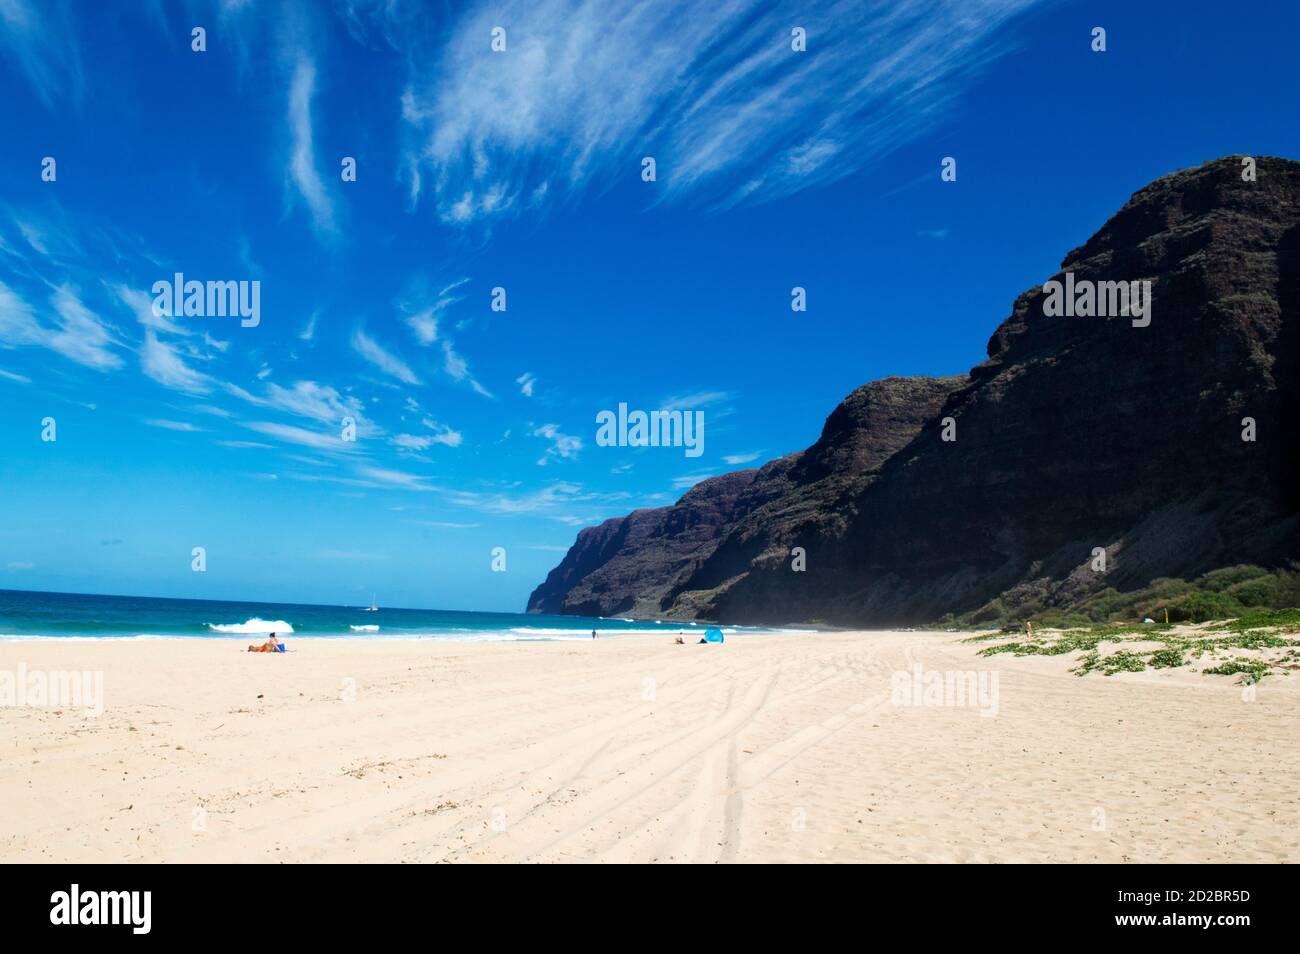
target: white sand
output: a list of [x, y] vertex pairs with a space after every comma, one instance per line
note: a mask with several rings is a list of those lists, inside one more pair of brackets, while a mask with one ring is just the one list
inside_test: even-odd
[[[1071, 657], [982, 659], [952, 634], [858, 633], [730, 639], [723, 647], [672, 644], [670, 637], [623, 637], [571, 643], [488, 643], [291, 640], [287, 656], [249, 655], [229, 641], [0, 642], [0, 669], [103, 670], [106, 708], [98, 719], [64, 708], [0, 708], [0, 861], [1135, 861], [1300, 861], [1300, 678], [1270, 677], [1249, 702], [1231, 679], [1178, 672], [1074, 677]], [[998, 715], [984, 718], [974, 707], [899, 707], [890, 703], [890, 676], [919, 662], [928, 670], [998, 670]]]

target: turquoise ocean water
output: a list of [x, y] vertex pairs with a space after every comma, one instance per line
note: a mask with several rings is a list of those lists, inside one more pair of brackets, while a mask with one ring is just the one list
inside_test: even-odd
[[[371, 613], [366, 607], [176, 599], [0, 590], [0, 638], [216, 638], [249, 639], [275, 632], [284, 637], [311, 638], [430, 638], [476, 640], [556, 640], [589, 638], [594, 628], [602, 637], [633, 634], [682, 632], [703, 635], [703, 624], [562, 616], [392, 608], [384, 606]], [[771, 632], [757, 628], [723, 626], [727, 634]]]

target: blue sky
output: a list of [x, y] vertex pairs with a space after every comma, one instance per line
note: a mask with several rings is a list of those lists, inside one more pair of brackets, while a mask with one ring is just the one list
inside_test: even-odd
[[[6, 2], [0, 3], [0, 492], [0, 588], [353, 603], [375, 591], [386, 605], [517, 611], [584, 525], [676, 499], [695, 480], [806, 447], [843, 395], [878, 376], [965, 372], [1021, 290], [1041, 282], [1135, 190], [1157, 176], [1231, 153], [1300, 157], [1294, 6], [1259, 4], [1238, 18], [1207, 2], [1085, 3], [985, 0], [787, 5], [743, 2], [417, 4], [400, 2]], [[596, 446], [595, 414], [618, 406], [704, 410], [705, 453]], [[149, 306], [151, 285], [179, 271], [194, 279], [261, 281], [261, 324], [251, 329], [228, 317], [156, 317]], [[808, 311], [790, 311], [791, 287], [807, 288]], [[942, 157], [958, 159], [957, 182], [940, 182]], [[207, 573], [191, 572], [191, 547], [207, 549]], [[1092, 27], [1107, 29], [1107, 52], [1090, 51]], [[807, 52], [789, 49], [793, 26], [807, 29]], [[345, 415], [359, 424], [354, 444], [338, 439]], [[506, 548], [507, 572], [491, 572], [491, 549]], [[656, 158], [658, 181], [641, 181], [642, 157]], [[342, 157], [357, 159], [357, 181], [341, 181]], [[191, 51], [192, 27], [206, 28], [207, 51]], [[57, 442], [40, 440], [44, 417], [56, 419]], [[506, 51], [491, 50], [492, 27], [506, 28]], [[41, 181], [43, 157], [57, 160], [57, 180]], [[507, 311], [489, 308], [496, 286], [506, 288]]]

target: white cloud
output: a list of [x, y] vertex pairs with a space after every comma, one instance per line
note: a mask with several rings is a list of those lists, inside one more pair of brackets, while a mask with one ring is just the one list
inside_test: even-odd
[[410, 327], [418, 342], [425, 347], [433, 345], [439, 338], [440, 316], [451, 306], [463, 300], [464, 296], [455, 293], [458, 288], [468, 282], [469, 278], [461, 278], [446, 285], [435, 294], [430, 295], [427, 279], [422, 276], [413, 280], [407, 293], [398, 305], [404, 314], [403, 320]]
[[528, 397], [532, 397], [534, 393], [536, 378], [531, 372], [526, 372], [515, 380], [520, 386], [522, 395]]
[[0, 369], [0, 377], [23, 384], [32, 384], [31, 379], [22, 375]]
[[171, 347], [158, 339], [153, 330], [146, 330], [145, 341], [140, 353], [141, 367], [146, 375], [168, 388], [190, 394], [200, 395], [210, 393], [213, 383], [212, 378], [189, 367]]
[[47, 338], [46, 346], [79, 363], [102, 370], [119, 367], [122, 363], [121, 359], [107, 349], [112, 340], [101, 320], [87, 308], [66, 285], [57, 290], [53, 297], [53, 304], [59, 319], [59, 327]]
[[362, 331], [358, 330], [353, 335], [352, 346], [361, 356], [387, 374], [407, 384], [420, 385], [421, 381], [407, 364], [398, 357], [385, 349]]
[[360, 466], [356, 469], [357, 474], [365, 480], [406, 489], [421, 490], [430, 490], [434, 489], [427, 484], [427, 478], [405, 472], [366, 465]]
[[[387, 30], [413, 69], [401, 102], [403, 119], [419, 137], [406, 157], [412, 199], [430, 195], [442, 220], [462, 225], [523, 210], [593, 186], [637, 179], [643, 155], [655, 156], [659, 180], [646, 191], [657, 198], [698, 195], [713, 206], [768, 200], [842, 179], [929, 130], [966, 85], [956, 81], [1007, 51], [1007, 21], [1042, 0], [921, 0], [908, 4], [841, 0], [812, 5], [793, 19], [783, 7], [758, 0], [661, 0], [650, 5], [639, 0], [504, 0], [470, 9], [448, 32], [440, 56], [416, 55], [424, 29]], [[507, 52], [486, 52], [492, 26], [508, 25]], [[795, 23], [807, 29], [808, 52], [792, 52], [789, 33]], [[390, 18], [392, 7], [372, 7]]]
[[75, 102], [81, 100], [84, 84], [79, 45], [73, 23], [67, 15], [67, 7], [47, 2], [30, 3], [25, 0], [0, 0], [0, 46], [25, 75], [45, 105], [53, 108], [56, 100], [67, 96]]
[[193, 405], [193, 410], [213, 416], [224, 418], [228, 418], [233, 417], [231, 413], [222, 408], [211, 405], [203, 404]]
[[[568, 516], [560, 511], [567, 511], [577, 504], [590, 503], [597, 499], [594, 495], [583, 494], [580, 485], [561, 481], [539, 490], [516, 496], [506, 493], [483, 494], [466, 491], [456, 491], [451, 494], [452, 503], [493, 515], [533, 515], [548, 516], [568, 522]], [[586, 522], [580, 518], [575, 518], [576, 522]]]
[[186, 432], [200, 432], [204, 429], [197, 427], [190, 423], [165, 419], [148, 419], [144, 422], [151, 426], [175, 431]]
[[59, 287], [51, 297], [55, 318], [55, 326], [51, 328], [39, 323], [29, 305], [18, 295], [0, 282], [0, 343], [12, 346], [34, 345], [50, 349], [77, 363], [102, 371], [116, 369], [122, 365], [122, 359], [109, 348], [116, 343], [105, 324], [81, 302], [74, 291], [67, 285]]
[[419, 436], [402, 433], [400, 433], [391, 438], [391, 443], [402, 448], [412, 450], [425, 450], [433, 443], [434, 439], [432, 436]]
[[44, 231], [37, 226], [27, 221], [15, 219], [15, 223], [24, 239], [32, 249], [42, 255], [47, 257], [51, 254], [47, 237]]
[[118, 284], [111, 287], [116, 296], [128, 307], [139, 322], [146, 327], [165, 332], [180, 335], [193, 334], [192, 330], [174, 324], [168, 317], [154, 313], [152, 296], [140, 290]]
[[335, 388], [308, 380], [296, 381], [289, 389], [273, 383], [268, 385], [265, 399], [269, 405], [289, 413], [323, 423], [340, 426], [344, 417], [352, 416], [359, 421], [363, 418], [363, 404], [357, 397], [341, 395]]
[[538, 466], [544, 466], [553, 458], [570, 459], [576, 457], [583, 447], [583, 443], [580, 438], [562, 433], [556, 424], [546, 424], [533, 430], [533, 436], [540, 437], [551, 441], [551, 445], [537, 462]]
[[761, 452], [751, 452], [753, 453], [730, 455], [724, 456], [723, 461], [729, 465], [738, 465], [752, 462], [758, 459]]
[[460, 446], [463, 440], [462, 434], [450, 428], [425, 419], [423, 423], [438, 433], [430, 435], [422, 435], [398, 434], [392, 439], [392, 443], [400, 447], [413, 450], [424, 450], [435, 444], [441, 444], [452, 448]]
[[222, 385], [227, 392], [256, 407], [272, 409], [334, 427], [341, 427], [344, 417], [352, 417], [356, 424], [358, 436], [368, 437], [383, 433], [364, 414], [364, 404], [360, 399], [350, 395], [342, 395], [334, 387], [303, 379], [286, 388], [274, 383], [269, 384], [264, 396], [257, 396], [229, 382]]
[[407, 316], [405, 320], [410, 327], [421, 345], [428, 346], [434, 343], [438, 337], [438, 318], [432, 309], [427, 309], [419, 313]]
[[686, 394], [669, 396], [660, 403], [660, 409], [665, 411], [682, 410], [686, 411], [702, 409], [706, 407], [731, 400], [734, 396], [731, 392], [719, 391], [702, 391]]
[[422, 425], [435, 432], [432, 439], [434, 443], [439, 443], [453, 448], [461, 445], [463, 438], [462, 434], [445, 425], [439, 423], [425, 416], [421, 421]]
[[348, 452], [354, 451], [356, 444], [343, 441], [340, 434], [320, 433], [295, 426], [269, 422], [247, 422], [244, 426], [258, 433], [287, 442], [309, 447], [325, 450]]
[[470, 373], [467, 361], [455, 351], [451, 342], [444, 339], [442, 343], [444, 354], [444, 369], [450, 377], [459, 382], [468, 382], [476, 392], [486, 397], [494, 396], [482, 386]]
[[20, 295], [0, 281], [0, 343], [11, 347], [23, 345], [39, 344], [43, 337], [44, 332], [35, 317], [31, 307]]
[[314, 64], [304, 56], [296, 63], [290, 85], [287, 117], [292, 139], [289, 172], [290, 178], [309, 210], [315, 229], [322, 234], [335, 232], [335, 219], [334, 208], [321, 176], [315, 166], [311, 104], [315, 89], [316, 71]]

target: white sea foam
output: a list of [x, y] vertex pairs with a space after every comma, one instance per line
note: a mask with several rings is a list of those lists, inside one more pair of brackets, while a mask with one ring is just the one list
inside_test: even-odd
[[[523, 638], [544, 636], [549, 637], [565, 636], [590, 639], [590, 631], [565, 628], [515, 627], [507, 631]], [[599, 635], [611, 636], [622, 635], [660, 635], [664, 636], [677, 634], [673, 629], [650, 629], [624, 628], [602, 629], [597, 625], [595, 629]], [[723, 630], [728, 633], [734, 633], [734, 630]]]
[[354, 632], [378, 632], [380, 628], [378, 625], [351, 625], [350, 630]]
[[294, 633], [292, 626], [283, 620], [267, 621], [254, 616], [243, 623], [221, 624], [206, 624], [209, 630], [215, 633], [230, 634], [268, 634], [272, 633], [289, 635]]

